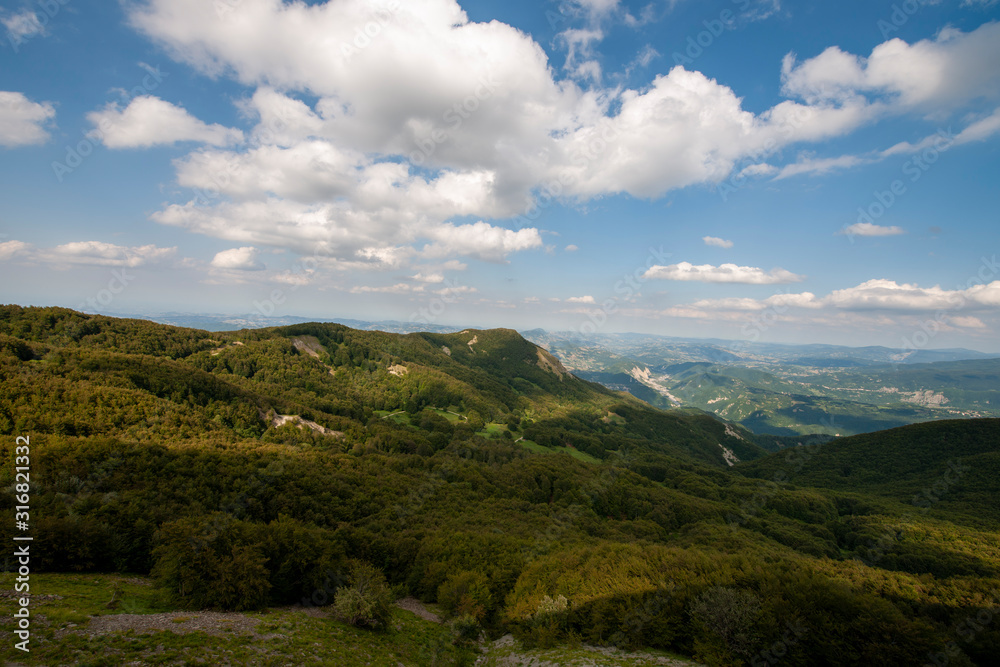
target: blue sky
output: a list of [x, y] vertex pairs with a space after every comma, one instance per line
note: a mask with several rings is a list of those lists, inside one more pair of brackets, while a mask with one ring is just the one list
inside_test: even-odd
[[4, 301], [112, 313], [192, 312], [414, 320], [428, 323], [607, 332], [630, 331], [749, 340], [885, 345], [906, 349], [961, 346], [1000, 353], [1000, 229], [997, 204], [1000, 159], [1000, 4], [992, 0], [829, 3], [791, 0], [494, 2], [434, 0], [283, 3], [278, 0], [154, 0], [114, 3], [73, 0], [6, 2], [0, 10], [0, 267]]

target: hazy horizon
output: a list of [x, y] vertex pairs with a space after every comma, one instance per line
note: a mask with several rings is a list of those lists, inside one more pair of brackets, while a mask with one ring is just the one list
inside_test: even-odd
[[[798, 346], [823, 345], [851, 348], [880, 347], [903, 350], [897, 346], [870, 343], [865, 345], [846, 345], [842, 343], [819, 340], [800, 342], [761, 338], [755, 341], [749, 341], [744, 338], [728, 338], [716, 336], [685, 336], [662, 331], [651, 330], [645, 331], [606, 329], [582, 332], [578, 329], [563, 329], [540, 326], [519, 326], [491, 325], [470, 321], [455, 321], [444, 320], [430, 323], [430, 328], [440, 327], [454, 330], [473, 329], [510, 328], [522, 333], [539, 330], [552, 334], [575, 334], [583, 336], [618, 335], [645, 335], [669, 338], [714, 341], [739, 345], [750, 343]], [[376, 319], [326, 314], [309, 316], [293, 313], [265, 317], [257, 313], [194, 312], [166, 310], [125, 312], [111, 311], [89, 313], [119, 318], [131, 318], [158, 321], [171, 318], [200, 317], [222, 319], [245, 319], [262, 323], [259, 328], [266, 326], [280, 326], [280, 324], [266, 324], [267, 320], [298, 319], [309, 321], [342, 323], [352, 321], [370, 324], [391, 323], [420, 325], [422, 322], [388, 318]], [[993, 350], [966, 346], [947, 347], [943, 346], [929, 346], [919, 349], [927, 351], [943, 351], [951, 349], [964, 349], [983, 354], [1000, 356], [1000, 349]], [[25, 307], [47, 307], [43, 304], [16, 304]], [[216, 329], [220, 331], [236, 331], [243, 327], [235, 327], [231, 329]]]

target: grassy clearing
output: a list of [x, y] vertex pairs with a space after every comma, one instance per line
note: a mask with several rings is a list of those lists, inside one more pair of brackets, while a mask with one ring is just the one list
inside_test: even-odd
[[[44, 665], [89, 665], [93, 667], [128, 664], [179, 665], [340, 665], [351, 667], [374, 665], [469, 665], [476, 659], [473, 650], [455, 648], [448, 627], [427, 621], [406, 610], [394, 609], [392, 630], [383, 634], [355, 629], [328, 616], [325, 611], [299, 608], [279, 608], [233, 616], [257, 623], [252, 631], [225, 628], [213, 634], [204, 631], [186, 632], [181, 629], [184, 621], [198, 616], [198, 612], [185, 612], [184, 616], [162, 621], [177, 626], [177, 631], [143, 631], [127, 630], [92, 636], [88, 633], [91, 617], [119, 614], [154, 614], [170, 610], [147, 578], [113, 575], [33, 574], [30, 581], [36, 600], [31, 607], [31, 652], [25, 653], [13, 648], [15, 601], [11, 598], [0, 598], [0, 630], [7, 639], [0, 648], [0, 658], [5, 664]], [[14, 574], [2, 573], [0, 584], [5, 591], [13, 588]], [[112, 609], [107, 607], [113, 596], [121, 602]]]
[[[383, 419], [388, 419], [403, 425], [412, 425], [411, 416], [404, 411], [398, 410], [393, 411], [385, 410], [375, 410], [374, 414]], [[468, 420], [465, 416], [457, 413], [442, 409], [436, 408], [428, 408], [429, 410], [453, 423], [463, 422]]]
[[[210, 632], [185, 629], [184, 624], [199, 617], [201, 612], [190, 611], [160, 620], [171, 629], [161, 630], [127, 629], [95, 635], [92, 617], [123, 614], [154, 618], [173, 610], [145, 577], [84, 574], [32, 574], [31, 582], [36, 601], [32, 604], [30, 654], [15, 649], [11, 639], [0, 646], [0, 659], [6, 664], [35, 665], [79, 665], [85, 667], [109, 667], [117, 665], [260, 665], [267, 667], [294, 665], [335, 665], [344, 667], [399, 666], [472, 666], [480, 657], [484, 667], [514, 664], [627, 667], [650, 665], [685, 667], [695, 665], [659, 650], [628, 654], [616, 650], [577, 646], [527, 650], [509, 636], [474, 649], [455, 647], [448, 626], [424, 620], [409, 611], [394, 608], [391, 632], [375, 633], [357, 629], [331, 618], [324, 609], [274, 608], [259, 612], [231, 615], [233, 623], [224, 622]], [[12, 638], [14, 599], [0, 597], [0, 633]], [[8, 591], [14, 584], [14, 574], [1, 573], [0, 586]]]
[[383, 419], [388, 419], [398, 424], [407, 425], [411, 425], [410, 415], [404, 411], [377, 410], [373, 413]]
[[526, 449], [535, 453], [551, 453], [554, 451], [547, 447], [538, 444], [532, 441], [524, 439], [521, 439], [517, 442]]
[[601, 461], [591, 455], [571, 447], [566, 447], [552, 448], [543, 446], [529, 440], [519, 440], [518, 444], [535, 453], [550, 454], [562, 452], [584, 462], [596, 464], [600, 464]]
[[467, 421], [467, 419], [465, 416], [458, 413], [442, 409], [435, 408], [431, 408], [432, 411], [454, 423], [456, 422]]
[[484, 429], [478, 432], [479, 435], [492, 438], [501, 437], [502, 433], [510, 431], [509, 430], [506, 424], [494, 423], [487, 423]]

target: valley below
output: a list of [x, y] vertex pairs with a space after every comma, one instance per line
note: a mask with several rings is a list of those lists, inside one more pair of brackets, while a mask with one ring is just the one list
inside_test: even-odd
[[859, 348], [765, 344], [671, 338], [636, 334], [581, 335], [537, 330], [525, 333], [531, 341], [547, 347], [577, 376], [619, 391], [626, 391], [658, 408], [696, 408], [743, 425], [756, 433], [783, 436], [816, 434], [846, 436], [932, 420], [992, 417], [1000, 416], [1000, 359], [970, 350], [935, 350], [904, 353], [886, 348]]

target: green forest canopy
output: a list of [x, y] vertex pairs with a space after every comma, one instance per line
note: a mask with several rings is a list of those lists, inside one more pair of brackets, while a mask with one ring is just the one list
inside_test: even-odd
[[[242, 609], [297, 602], [327, 603], [359, 560], [380, 570], [397, 592], [440, 603], [492, 633], [511, 631], [527, 641], [545, 644], [581, 638], [591, 643], [671, 648], [713, 664], [765, 664], [767, 652], [781, 642], [784, 665], [923, 664], [952, 646], [948, 664], [997, 664], [998, 622], [962, 633], [966, 619], [995, 613], [1000, 598], [1000, 515], [996, 509], [999, 419], [931, 423], [770, 454], [710, 416], [662, 411], [567, 374], [548, 354], [509, 330], [397, 335], [321, 323], [219, 334], [59, 310], [2, 306], [0, 310], [0, 420], [6, 459], [12, 461], [14, 436], [30, 435], [33, 450], [32, 517], [38, 566], [49, 571], [150, 572], [180, 607]], [[12, 469], [5, 466], [3, 504], [13, 510]], [[723, 447], [749, 462], [728, 468]], [[585, 463], [567, 452], [586, 452], [601, 463]]]

